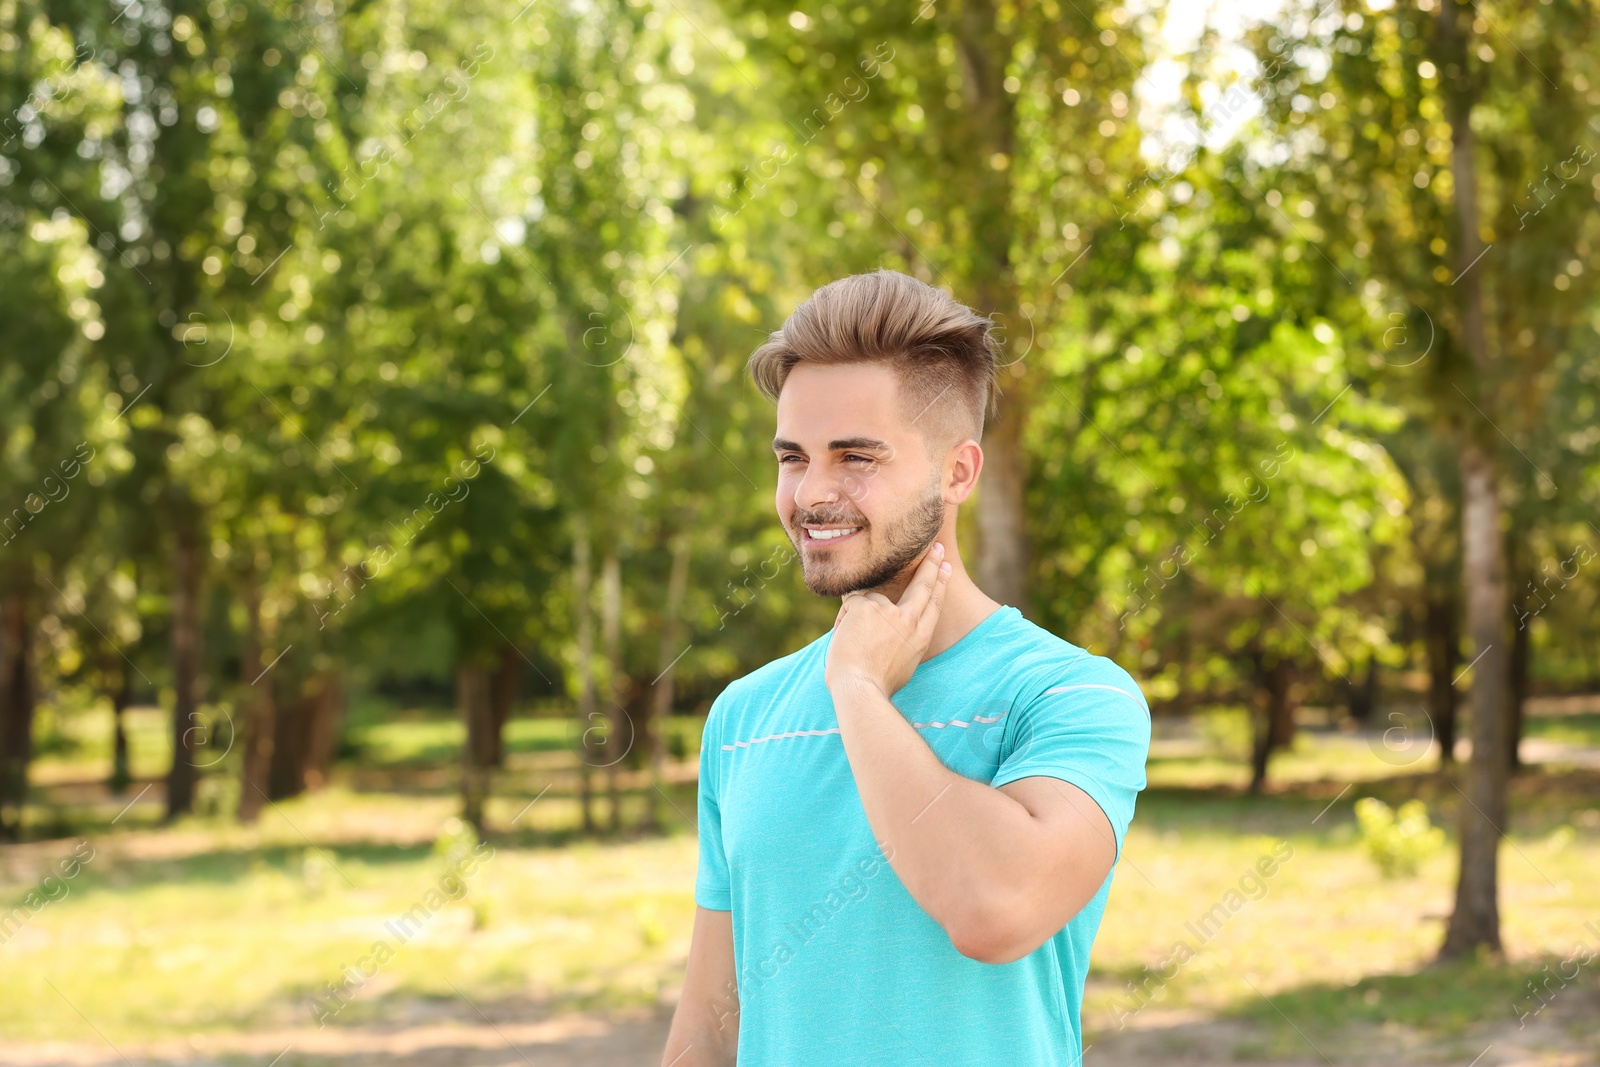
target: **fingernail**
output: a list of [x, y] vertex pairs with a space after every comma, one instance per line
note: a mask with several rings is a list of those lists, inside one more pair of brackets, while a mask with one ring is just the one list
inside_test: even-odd
[[940, 565], [940, 573], [947, 575], [952, 571], [951, 563], [945, 562]]
[[935, 554], [942, 557], [945, 551], [944, 546], [939, 542], [935, 542], [933, 549]]

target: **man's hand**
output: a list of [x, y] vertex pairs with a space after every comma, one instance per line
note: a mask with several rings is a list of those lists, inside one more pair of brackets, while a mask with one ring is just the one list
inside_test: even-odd
[[926, 554], [898, 603], [875, 591], [847, 594], [835, 622], [825, 669], [825, 683], [835, 693], [840, 686], [870, 685], [889, 698], [908, 682], [929, 647], [951, 571], [950, 564], [943, 562], [944, 546], [936, 541]]

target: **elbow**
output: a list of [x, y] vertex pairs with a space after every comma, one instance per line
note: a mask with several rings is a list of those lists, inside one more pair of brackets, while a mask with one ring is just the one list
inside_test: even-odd
[[1042, 940], [1030, 939], [1025, 931], [1019, 929], [1014, 912], [1002, 907], [974, 908], [970, 913], [946, 925], [945, 929], [953, 947], [964, 957], [987, 964], [998, 965], [1013, 962], [1026, 956], [1042, 944]]
[[996, 965], [1012, 962], [1021, 956], [1009, 954], [1003, 951], [1003, 943], [992, 939], [951, 935], [952, 944], [961, 955], [969, 959], [986, 964]]

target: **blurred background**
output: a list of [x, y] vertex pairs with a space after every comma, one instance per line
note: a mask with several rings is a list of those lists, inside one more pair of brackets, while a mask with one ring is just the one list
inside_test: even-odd
[[769, 3], [764, 0], [3, 0], [0, 4], [0, 953], [0, 1062], [19, 1064], [657, 1064], [694, 915], [696, 761], [705, 711], [727, 682], [819, 636], [835, 608], [806, 591], [773, 510], [772, 411], [744, 377], [748, 352], [820, 283], [883, 265], [920, 277], [995, 318], [1005, 341], [1002, 406], [962, 542], [987, 593], [1134, 673], [1156, 714], [1148, 780], [1111, 895], [1083, 1005], [1087, 1063], [1600, 1063], [1600, 421], [1600, 52], [1593, 0], [1385, 0], [1182, 5], [1084, 0]]

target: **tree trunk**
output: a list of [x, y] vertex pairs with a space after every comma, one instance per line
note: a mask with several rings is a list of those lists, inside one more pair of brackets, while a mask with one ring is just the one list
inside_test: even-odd
[[587, 517], [581, 514], [574, 521], [574, 595], [576, 603], [577, 671], [580, 684], [577, 710], [579, 737], [580, 776], [579, 791], [582, 832], [591, 834], [594, 828], [592, 775], [597, 759], [592, 733], [595, 726], [596, 698], [593, 669], [594, 626], [590, 600], [592, 583], [591, 558]]
[[1016, 607], [1026, 614], [1033, 614], [1027, 590], [1028, 550], [1024, 522], [1024, 457], [1020, 438], [1023, 415], [1016, 398], [1006, 398], [997, 417], [989, 423], [983, 436], [984, 468], [976, 502], [976, 520], [979, 543], [974, 569], [976, 584], [995, 601]]
[[1519, 747], [1524, 725], [1524, 705], [1529, 693], [1531, 666], [1531, 628], [1525, 626], [1513, 628], [1509, 667], [1510, 683], [1509, 711], [1507, 730], [1507, 764], [1509, 772], [1514, 774], [1521, 769]]
[[690, 559], [690, 541], [686, 532], [680, 532], [673, 542], [671, 568], [661, 623], [661, 638], [658, 650], [659, 669], [643, 730], [648, 747], [650, 784], [644, 813], [645, 827], [655, 831], [660, 825], [657, 797], [662, 791], [665, 738], [674, 701], [676, 663], [686, 649], [676, 647], [681, 638], [679, 620], [685, 595]]
[[[326, 785], [331, 768], [343, 706], [342, 684], [336, 670], [323, 669], [300, 681], [293, 700], [274, 703], [277, 711], [267, 788], [269, 798], [276, 801], [319, 789]], [[275, 680], [281, 685], [289, 684], [275, 678], [275, 671], [259, 684], [266, 685]]]
[[1508, 767], [1506, 756], [1509, 698], [1509, 651], [1504, 633], [1507, 599], [1494, 457], [1470, 438], [1463, 448], [1462, 465], [1465, 574], [1469, 630], [1476, 659], [1470, 697], [1472, 751], [1460, 813], [1461, 862], [1454, 909], [1441, 952], [1446, 956], [1459, 956], [1479, 946], [1500, 951], [1497, 856], [1499, 839], [1506, 820]]
[[603, 558], [601, 581], [602, 610], [601, 624], [606, 686], [607, 714], [609, 721], [603, 758], [607, 772], [607, 787], [609, 807], [609, 827], [613, 832], [621, 830], [621, 797], [618, 778], [622, 760], [634, 738], [631, 718], [625, 705], [627, 696], [621, 653], [621, 619], [622, 599], [620, 561], [614, 549]]
[[497, 769], [503, 768], [505, 756], [504, 732], [516, 699], [523, 662], [522, 657], [515, 645], [507, 643], [501, 647], [499, 667], [495, 675], [490, 698], [491, 720], [489, 744], [490, 765]]
[[[126, 711], [132, 705], [134, 697], [133, 677], [137, 670], [121, 650], [107, 639], [103, 650], [104, 675], [119, 678], [116, 687], [110, 694], [113, 713], [113, 765], [109, 788], [114, 795], [124, 795], [131, 787], [132, 781], [126, 719]], [[134, 562], [134, 588], [140, 587], [141, 577], [139, 564]]]
[[1426, 604], [1425, 640], [1430, 676], [1429, 699], [1429, 714], [1440, 749], [1441, 768], [1453, 764], [1455, 743], [1457, 738], [1457, 693], [1454, 682], [1459, 660], [1459, 637], [1457, 623], [1457, 605], [1453, 599], [1430, 594]]
[[262, 680], [261, 685], [279, 684], [286, 687], [286, 699], [277, 704], [273, 745], [270, 752], [267, 787], [269, 799], [275, 801], [295, 797], [305, 791], [305, 754], [309, 725], [314, 713], [301, 687], [297, 692], [291, 680], [277, 678], [275, 671]]
[[202, 727], [198, 714], [201, 629], [200, 614], [200, 584], [204, 562], [200, 543], [199, 518], [188, 508], [180, 508], [177, 513], [170, 645], [173, 668], [174, 701], [172, 725], [172, 761], [168, 776], [166, 816], [169, 821], [192, 811], [199, 774], [195, 761], [196, 737]]
[[480, 835], [484, 832], [484, 807], [489, 791], [492, 768], [493, 744], [493, 714], [491, 696], [492, 680], [488, 668], [475, 664], [461, 663], [457, 669], [457, 704], [466, 728], [462, 757], [462, 790], [463, 819], [474, 827]]
[[32, 754], [32, 731], [35, 706], [28, 596], [23, 589], [13, 589], [0, 600], [0, 838], [13, 840], [19, 837], [28, 790], [28, 772]]
[[1375, 652], [1369, 652], [1364, 675], [1360, 683], [1349, 683], [1347, 691], [1347, 706], [1349, 717], [1363, 727], [1369, 724], [1378, 700], [1379, 686], [1379, 667], [1378, 658]]
[[245, 579], [242, 590], [246, 619], [246, 628], [241, 649], [241, 703], [249, 709], [244, 731], [245, 739], [242, 755], [238, 820], [247, 824], [256, 822], [266, 798], [276, 727], [275, 691], [271, 678], [263, 675], [265, 670], [259, 588], [252, 576]]
[[1254, 711], [1250, 795], [1259, 795], [1265, 785], [1271, 753], [1292, 744], [1294, 735], [1293, 707], [1289, 699], [1290, 665], [1287, 660], [1278, 659], [1266, 667], [1264, 656], [1256, 656], [1259, 685]]
[[336, 670], [329, 667], [318, 671], [310, 681], [310, 712], [307, 723], [302, 777], [306, 791], [316, 791], [325, 787], [329, 780], [334, 759], [344, 710], [344, 697], [341, 677]]
[[972, 164], [965, 187], [973, 232], [969, 238], [973, 267], [964, 282], [978, 313], [995, 316], [1008, 344], [1000, 362], [1016, 364], [1001, 370], [996, 387], [1005, 391], [983, 433], [984, 468], [974, 504], [978, 547], [973, 570], [976, 583], [990, 597], [1032, 616], [1034, 610], [1028, 595], [1029, 552], [1025, 522], [1026, 455], [1021, 441], [1028, 406], [1022, 371], [1033, 324], [1020, 319], [1013, 268], [1008, 259], [1014, 232], [1010, 167], [996, 168], [990, 160], [1014, 155], [1016, 119], [1012, 95], [1003, 87], [1014, 48], [988, 4], [970, 4], [961, 8], [962, 30], [956, 43], [963, 68], [963, 90], [967, 98], [967, 122], [958, 132], [958, 150]]
[[1512, 525], [1504, 537], [1508, 593], [1508, 622], [1511, 640], [1508, 667], [1509, 702], [1507, 712], [1507, 742], [1506, 755], [1509, 773], [1515, 775], [1521, 768], [1519, 749], [1523, 728], [1523, 706], [1528, 694], [1531, 652], [1532, 618], [1525, 615], [1515, 601], [1524, 587], [1531, 588], [1537, 575], [1537, 564], [1523, 529]]
[[125, 794], [132, 784], [125, 716], [126, 709], [131, 705], [133, 696], [132, 669], [123, 664], [108, 664], [110, 670], [120, 672], [117, 687], [111, 695], [113, 715], [113, 767], [109, 787], [114, 796]]
[[1458, 239], [1455, 251], [1461, 339], [1471, 359], [1478, 411], [1461, 411], [1464, 424], [1459, 452], [1463, 496], [1462, 529], [1467, 626], [1476, 658], [1470, 696], [1472, 751], [1460, 813], [1461, 857], [1455, 904], [1441, 949], [1442, 957], [1460, 956], [1480, 947], [1500, 952], [1497, 863], [1499, 838], [1506, 820], [1508, 771], [1506, 757], [1507, 714], [1509, 701], [1508, 650], [1505, 631], [1509, 608], [1498, 467], [1494, 453], [1492, 372], [1477, 261], [1483, 252], [1479, 230], [1475, 136], [1470, 120], [1478, 91], [1470, 73], [1467, 9], [1457, 0], [1442, 0], [1439, 6], [1438, 33], [1446, 113], [1452, 129], [1452, 167]]

